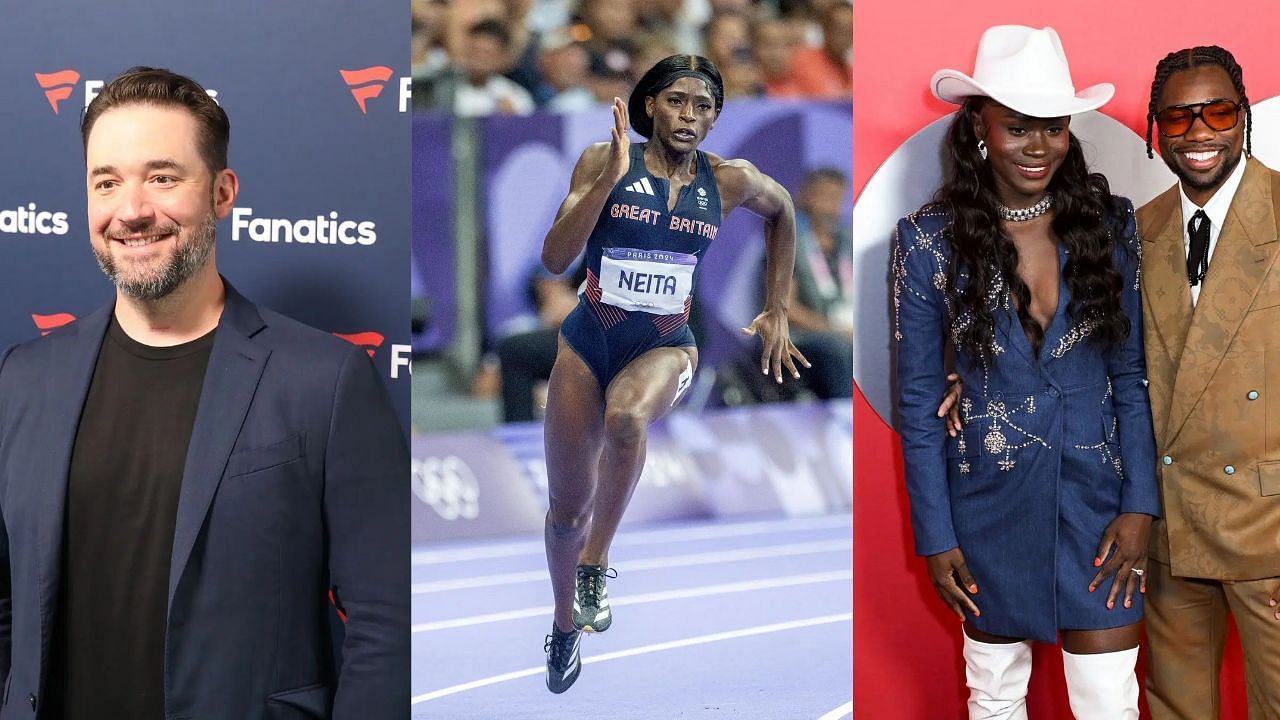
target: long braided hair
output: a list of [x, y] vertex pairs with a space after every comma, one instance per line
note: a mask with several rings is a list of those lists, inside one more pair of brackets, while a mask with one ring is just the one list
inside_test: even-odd
[[[1018, 252], [1012, 240], [1002, 230], [994, 177], [990, 164], [979, 155], [973, 118], [988, 100], [984, 97], [969, 97], [954, 117], [944, 144], [946, 170], [943, 183], [934, 198], [934, 204], [949, 212], [952, 220], [947, 235], [954, 251], [946, 276], [946, 291], [953, 300], [952, 334], [959, 348], [972, 358], [988, 366], [994, 359], [991, 342], [995, 334], [995, 323], [989, 293], [1005, 287], [1015, 302], [1019, 323], [1037, 351], [1043, 341], [1044, 330], [1030, 314], [1031, 292], [1018, 274]], [[1073, 320], [1092, 320], [1098, 324], [1089, 339], [1104, 349], [1115, 347], [1129, 335], [1130, 323], [1119, 304], [1123, 281], [1112, 260], [1116, 243], [1121, 243], [1125, 217], [1103, 174], [1089, 172], [1079, 140], [1071, 133], [1066, 156], [1049, 183], [1048, 190], [1054, 197], [1053, 229], [1068, 253], [1063, 276], [1072, 296], [1066, 314]], [[968, 274], [967, 282], [958, 282], [962, 274]], [[961, 317], [972, 317], [972, 322], [960, 322]]]
[[1165, 56], [1157, 65], [1151, 88], [1147, 117], [1146, 146], [1148, 158], [1154, 158], [1152, 141], [1154, 121], [1159, 110], [1157, 106], [1159, 97], [1169, 77], [1176, 72], [1207, 66], [1217, 66], [1222, 68], [1228, 75], [1240, 99], [1240, 105], [1245, 111], [1246, 130], [1245, 135], [1246, 145], [1245, 150], [1246, 156], [1251, 157], [1251, 109], [1242, 78], [1242, 70], [1232, 54], [1224, 48], [1216, 46], [1199, 46], [1173, 52]]

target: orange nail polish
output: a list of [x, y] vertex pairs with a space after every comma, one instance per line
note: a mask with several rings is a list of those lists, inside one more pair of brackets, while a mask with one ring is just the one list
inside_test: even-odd
[[1099, 558], [1095, 557], [1094, 562], [1094, 566], [1096, 567], [1100, 567], [1102, 563], [1102, 562], [1101, 558]]

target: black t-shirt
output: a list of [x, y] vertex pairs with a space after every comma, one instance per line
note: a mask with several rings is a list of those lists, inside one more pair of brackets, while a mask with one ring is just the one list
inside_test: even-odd
[[68, 480], [63, 530], [62, 577], [46, 691], [48, 717], [65, 719], [164, 718], [164, 652], [170, 560], [182, 474], [214, 333], [175, 347], [151, 347], [129, 339], [113, 317], [100, 351], [75, 438]]

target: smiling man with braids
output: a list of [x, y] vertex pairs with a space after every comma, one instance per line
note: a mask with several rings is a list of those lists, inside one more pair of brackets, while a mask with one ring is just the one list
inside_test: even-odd
[[1160, 155], [1180, 182], [1137, 212], [1144, 256], [1142, 289], [1147, 363], [1164, 513], [1152, 527], [1146, 617], [1150, 646], [1147, 681], [1150, 710], [1155, 719], [1219, 717], [1218, 678], [1228, 614], [1235, 618], [1244, 651], [1250, 719], [1280, 719], [1280, 583], [1280, 399], [1270, 401], [1269, 393], [1280, 391], [1280, 270], [1277, 264], [1280, 176], [1251, 157], [1251, 115], [1240, 68], [1229, 51], [1213, 46], [1179, 50], [1159, 61], [1151, 90], [1147, 136], [1149, 155], [1154, 131]]

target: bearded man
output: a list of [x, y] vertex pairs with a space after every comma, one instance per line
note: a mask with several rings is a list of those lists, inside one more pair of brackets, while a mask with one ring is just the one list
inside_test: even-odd
[[[216, 221], [230, 214], [238, 193], [238, 177], [228, 166], [229, 118], [199, 84], [165, 70], [134, 68], [105, 86], [82, 116], [90, 247], [116, 292], [110, 305], [48, 335], [0, 355], [0, 673], [4, 680], [0, 720], [16, 718], [408, 718], [409, 701], [407, 446], [382, 382], [364, 350], [250, 303], [217, 272]], [[337, 654], [330, 615], [345, 616], [345, 633]]]

